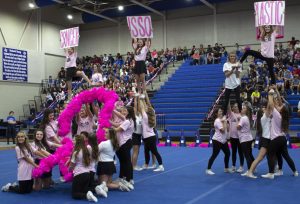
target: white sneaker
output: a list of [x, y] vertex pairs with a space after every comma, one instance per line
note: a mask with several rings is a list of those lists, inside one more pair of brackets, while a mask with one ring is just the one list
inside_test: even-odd
[[60, 182], [65, 183], [65, 179], [61, 176], [60, 178]]
[[155, 164], [151, 165], [153, 166], [148, 166], [148, 169], [154, 169], [158, 166]]
[[99, 185], [95, 187], [96, 194], [100, 196], [102, 196], [106, 198], [107, 198], [107, 192], [103, 189], [101, 185]]
[[119, 184], [119, 188], [121, 191], [125, 191], [129, 192], [131, 190], [129, 188], [120, 181]]
[[243, 167], [239, 167], [236, 171], [238, 173], [242, 173], [244, 171]]
[[133, 185], [135, 184], [133, 183], [135, 183], [133, 179], [131, 179], [129, 183]]
[[137, 166], [136, 165], [133, 169], [136, 171], [142, 171], [144, 168]]
[[1, 190], [4, 192], [8, 192], [11, 185], [12, 187], [12, 184], [10, 183], [8, 183], [2, 187]]
[[295, 171], [293, 175], [295, 176], [293, 177], [298, 177], [298, 173], [299, 175], [298, 171]]
[[164, 171], [164, 169], [163, 165], [159, 165], [156, 169], [152, 170], [155, 172], [159, 172]]
[[98, 200], [93, 194], [91, 191], [88, 191], [86, 195], [88, 201], [97, 202], [98, 202]]
[[207, 175], [214, 175], [215, 174], [211, 169], [207, 169], [206, 172]]
[[258, 177], [254, 175], [253, 174], [248, 172], [246, 175], [247, 177], [255, 179]]
[[264, 175], [261, 175], [262, 178], [274, 179], [274, 174], [272, 173], [268, 173]]
[[299, 95], [299, 92], [297, 92], [297, 95]]
[[233, 166], [232, 165], [231, 172], [236, 172], [236, 168], [237, 167]]
[[224, 173], [232, 173], [234, 172], [230, 169], [229, 168], [225, 168], [224, 171]]
[[14, 184], [13, 182], [11, 186], [14, 187], [18, 186], [18, 182], [14, 182]]
[[107, 192], [108, 192], [108, 188], [106, 182], [104, 180], [100, 185], [102, 189], [106, 191]]
[[295, 95], [295, 93], [293, 91], [291, 95]]
[[248, 173], [248, 169], [247, 171], [241, 174], [241, 176], [246, 176]]
[[283, 171], [282, 170], [278, 170], [274, 175], [275, 176], [282, 176], [283, 175]]
[[149, 169], [149, 166], [145, 164], [142, 166], [143, 171], [144, 170]]
[[116, 159], [115, 161], [114, 159], [114, 165], [117, 165], [118, 164]]
[[131, 190], [134, 190], [134, 186], [130, 183], [124, 179], [120, 179], [120, 183], [121, 182]]

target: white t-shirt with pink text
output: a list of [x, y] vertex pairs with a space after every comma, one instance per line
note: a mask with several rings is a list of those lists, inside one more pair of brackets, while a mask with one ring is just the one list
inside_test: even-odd
[[[217, 118], [214, 123], [215, 132], [212, 138], [212, 139], [224, 144], [225, 143], [227, 142], [226, 134], [226, 130], [224, 129], [223, 122], [222, 123], [221, 119]], [[224, 131], [223, 133], [219, 130], [223, 129]]]
[[251, 133], [250, 122], [247, 116], [242, 116], [239, 121], [238, 125], [242, 127], [240, 128], [242, 129], [238, 130], [238, 134], [240, 142], [241, 143], [251, 141], [253, 140], [253, 137]]
[[69, 55], [67, 51], [66, 53], [65, 66], [65, 68], [76, 67], [77, 53], [77, 52], [72, 53], [74, 54]]
[[134, 57], [135, 61], [145, 61], [148, 50], [148, 48], [149, 47], [145, 46], [141, 49], [140, 53], [135, 55]]
[[276, 34], [275, 30], [271, 35], [270, 38], [266, 37], [264, 37], [266, 38], [261, 40], [261, 52], [262, 56], [263, 56], [267, 58], [274, 58], [275, 39], [277, 34]]
[[93, 133], [93, 128], [94, 122], [93, 118], [88, 117], [84, 117], [86, 118], [79, 117], [77, 124], [78, 124], [77, 134], [79, 134], [84, 131], [88, 132], [89, 133]]
[[20, 146], [16, 146], [15, 149], [18, 162], [18, 170], [17, 177], [18, 181], [22, 181], [31, 180], [32, 178], [32, 171], [34, 167], [25, 160], [24, 157], [26, 157], [33, 160], [33, 159], [30, 153], [24, 147], [24, 155], [23, 153], [19, 147]]

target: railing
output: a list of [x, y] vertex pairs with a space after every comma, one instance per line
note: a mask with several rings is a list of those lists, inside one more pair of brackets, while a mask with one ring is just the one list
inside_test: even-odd
[[165, 130], [166, 129], [165, 124], [165, 114], [156, 114], [156, 124], [157, 122], [156, 127], [156, 129], [163, 130]]
[[224, 94], [225, 92], [225, 88], [224, 88], [217, 99], [208, 115], [207, 114], [207, 119], [210, 119], [212, 116], [216, 108], [216, 107], [219, 103], [221, 98]]

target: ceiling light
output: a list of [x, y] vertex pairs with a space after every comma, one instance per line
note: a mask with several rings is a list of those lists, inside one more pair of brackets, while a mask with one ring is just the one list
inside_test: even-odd
[[72, 20], [73, 18], [74, 17], [70, 14], [68, 14], [67, 17], [69, 20]]
[[28, 4], [29, 8], [35, 8], [35, 4], [34, 3], [30, 3]]
[[124, 6], [120, 5], [119, 4], [118, 9], [119, 11], [123, 11], [124, 10]]

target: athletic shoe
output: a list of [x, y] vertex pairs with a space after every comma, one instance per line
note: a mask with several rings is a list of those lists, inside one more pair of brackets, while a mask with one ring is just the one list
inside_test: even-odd
[[272, 173], [268, 173], [264, 175], [261, 175], [262, 178], [274, 179], [274, 174]]
[[155, 169], [157, 165], [155, 164], [151, 165], [153, 166], [149, 166], [146, 168], [151, 169]]
[[207, 175], [214, 175], [215, 174], [211, 169], [207, 169], [206, 172]]
[[133, 169], [136, 171], [142, 171], [144, 168], [143, 167], [135, 166]]
[[108, 192], [108, 188], [105, 181], [103, 181], [100, 185], [100, 186], [104, 191]]
[[229, 168], [225, 168], [224, 171], [224, 173], [232, 173], [234, 172], [230, 169]]
[[255, 179], [258, 177], [252, 174], [253, 173], [248, 172], [246, 175], [247, 177]]
[[98, 200], [93, 194], [91, 191], [88, 191], [86, 195], [88, 201], [97, 202], [98, 202]]
[[117, 165], [118, 164], [116, 159], [115, 161], [114, 159], [114, 165]]
[[237, 167], [233, 166], [232, 165], [231, 172], [236, 172], [236, 168]]
[[134, 190], [134, 186], [130, 183], [124, 179], [120, 179], [120, 183], [121, 182], [127, 187], [131, 190]]
[[101, 185], [99, 185], [95, 187], [96, 194], [100, 196], [102, 196], [106, 198], [107, 198], [107, 192], [103, 189]]
[[244, 171], [243, 167], [239, 167], [236, 171], [238, 173], [242, 173]]
[[295, 95], [295, 93], [293, 91], [291, 95]]
[[275, 176], [282, 176], [283, 175], [283, 171], [282, 170], [278, 170], [274, 175]]
[[135, 183], [133, 179], [131, 179], [129, 183], [133, 185], [135, 184], [133, 183]]
[[152, 170], [155, 172], [159, 172], [164, 171], [164, 169], [163, 165], [159, 165], [156, 169]]
[[14, 182], [11, 186], [14, 187], [18, 186], [18, 182]]
[[297, 92], [297, 95], [299, 95], [299, 92]]
[[121, 191], [125, 191], [129, 192], [130, 190], [128, 187], [121, 182], [117, 183], [119, 184], [119, 188]]
[[64, 183], [65, 181], [65, 180], [61, 175], [60, 180], [60, 182]]
[[293, 177], [298, 177], [298, 173], [299, 175], [298, 171], [295, 171], [293, 175], [295, 176]]
[[1, 190], [4, 192], [8, 192], [11, 185], [12, 187], [12, 184], [10, 183], [8, 183], [2, 187]]
[[241, 176], [246, 176], [248, 173], [248, 171], [247, 171], [243, 173], [242, 172]]

